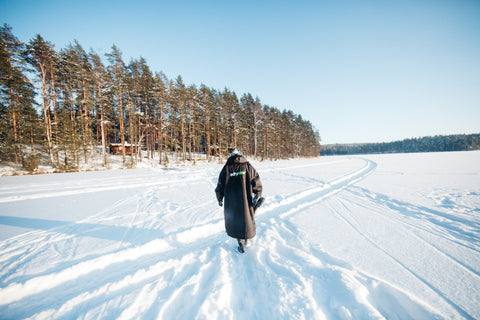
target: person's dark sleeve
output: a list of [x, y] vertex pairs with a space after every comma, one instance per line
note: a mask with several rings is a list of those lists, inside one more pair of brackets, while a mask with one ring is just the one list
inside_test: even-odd
[[222, 169], [222, 171], [220, 172], [216, 188], [215, 187], [216, 198], [217, 196], [217, 201], [223, 201], [225, 184], [224, 186], [225, 180], [226, 171], [226, 167], [225, 165]]
[[252, 189], [253, 193], [259, 198], [263, 195], [262, 194], [263, 189], [259, 174], [258, 173], [253, 166], [250, 165], [249, 168], [249, 173], [251, 181]]

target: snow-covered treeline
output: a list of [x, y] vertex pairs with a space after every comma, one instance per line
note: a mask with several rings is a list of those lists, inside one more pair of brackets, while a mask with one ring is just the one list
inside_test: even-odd
[[480, 134], [462, 134], [460, 135], [446, 135], [448, 136], [439, 135], [431, 137], [426, 137], [405, 139], [401, 141], [378, 143], [352, 144], [334, 144], [322, 146], [321, 155], [336, 155], [359, 154], [384, 153], [400, 153], [423, 152], [465, 151], [480, 149]]
[[[124, 166], [134, 166], [143, 155], [153, 160], [155, 153], [160, 163], [168, 162], [167, 152], [181, 153], [182, 162], [186, 160], [192, 152], [202, 152], [208, 156], [224, 154], [231, 148], [240, 147], [245, 154], [264, 159], [278, 159], [299, 156], [318, 156], [320, 149], [318, 134], [310, 122], [292, 112], [263, 104], [259, 98], [246, 93], [240, 96], [232, 90], [226, 88], [222, 91], [205, 86], [186, 85], [180, 75], [173, 81], [162, 73], [152, 71], [144, 58], [134, 59], [127, 63], [123, 60], [121, 50], [115, 44], [106, 55], [106, 62], [94, 51], [87, 52], [77, 41], [59, 50], [38, 34], [27, 43], [23, 43], [14, 36], [10, 27], [5, 25], [0, 28], [0, 86], [0, 161], [13, 161], [18, 166], [35, 164], [38, 148], [35, 144], [42, 144], [49, 157], [50, 164], [59, 170], [71, 171], [90, 161], [92, 152], [98, 145], [102, 145], [104, 165], [107, 166], [108, 159], [105, 153], [110, 143], [121, 143]], [[126, 145], [135, 146], [131, 157], [125, 154]], [[36, 87], [31, 83], [26, 71], [33, 71]]]

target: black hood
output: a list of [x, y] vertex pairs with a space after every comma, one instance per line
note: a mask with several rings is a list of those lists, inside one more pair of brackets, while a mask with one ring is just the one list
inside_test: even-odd
[[229, 165], [236, 164], [247, 163], [247, 162], [246, 158], [240, 155], [235, 155], [230, 157], [229, 157], [226, 164]]

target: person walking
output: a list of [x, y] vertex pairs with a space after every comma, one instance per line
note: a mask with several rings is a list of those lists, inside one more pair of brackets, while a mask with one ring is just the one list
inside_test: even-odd
[[254, 238], [256, 234], [255, 218], [254, 220], [255, 210], [263, 203], [262, 192], [262, 184], [259, 175], [255, 169], [245, 158], [238, 149], [234, 149], [220, 173], [215, 191], [219, 205], [224, 207], [224, 213], [226, 233], [231, 237], [236, 238], [238, 242], [238, 251], [243, 253], [248, 239]]

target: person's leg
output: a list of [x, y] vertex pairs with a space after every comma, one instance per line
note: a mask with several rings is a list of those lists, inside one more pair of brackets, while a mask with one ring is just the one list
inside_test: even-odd
[[245, 250], [244, 243], [243, 239], [237, 239], [239, 247], [238, 246], [238, 251], [242, 253], [244, 253]]

